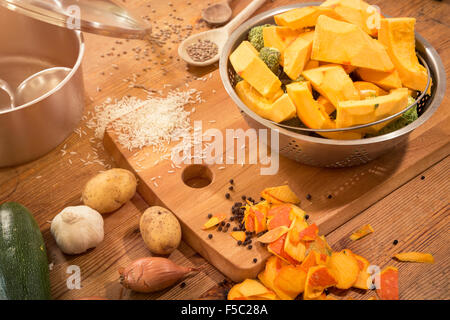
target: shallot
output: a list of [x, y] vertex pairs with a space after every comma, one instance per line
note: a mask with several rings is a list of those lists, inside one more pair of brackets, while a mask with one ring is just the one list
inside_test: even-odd
[[148, 257], [136, 260], [129, 265], [128, 267], [119, 269], [121, 284], [126, 288], [137, 292], [144, 293], [159, 291], [168, 288], [192, 272], [198, 271], [197, 269], [188, 267], [180, 266], [168, 259], [160, 257]]

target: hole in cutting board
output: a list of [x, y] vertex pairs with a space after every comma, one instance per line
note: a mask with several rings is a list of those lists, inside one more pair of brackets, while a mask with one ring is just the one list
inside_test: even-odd
[[213, 175], [212, 171], [208, 167], [204, 165], [195, 164], [187, 167], [183, 170], [182, 177], [183, 182], [188, 186], [192, 188], [202, 188], [206, 187], [211, 184], [213, 179]]

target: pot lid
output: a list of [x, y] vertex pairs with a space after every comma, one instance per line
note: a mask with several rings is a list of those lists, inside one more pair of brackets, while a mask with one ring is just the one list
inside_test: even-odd
[[135, 16], [113, 0], [0, 0], [0, 5], [9, 9], [36, 19], [55, 25], [71, 29], [80, 30], [86, 32], [121, 38], [138, 38], [143, 39], [150, 33], [151, 27], [140, 18]]

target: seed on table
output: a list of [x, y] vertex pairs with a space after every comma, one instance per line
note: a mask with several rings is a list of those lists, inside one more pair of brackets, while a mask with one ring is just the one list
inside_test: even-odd
[[233, 186], [231, 186], [227, 189], [229, 189], [229, 191], [233, 191], [234, 190]]
[[307, 213], [305, 216], [305, 220], [306, 220], [310, 217], [309, 216]]
[[254, 258], [253, 261], [255, 263], [257, 263], [258, 259], [257, 261], [257, 258]]
[[231, 195], [228, 193], [225, 194], [226, 199], [230, 199]]
[[212, 239], [213, 237], [212, 233], [211, 235], [210, 233], [208, 236], [209, 239]]
[[309, 194], [307, 194], [306, 197], [307, 200], [311, 200], [312, 196]]
[[398, 244], [398, 240], [394, 240], [393, 243], [393, 245], [397, 245]]

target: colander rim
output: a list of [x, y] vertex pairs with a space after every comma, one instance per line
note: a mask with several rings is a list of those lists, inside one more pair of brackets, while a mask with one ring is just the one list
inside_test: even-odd
[[444, 97], [446, 85], [446, 80], [445, 69], [438, 53], [421, 35], [416, 32], [416, 39], [424, 48], [424, 52], [420, 53], [428, 62], [430, 69], [434, 74], [433, 83], [435, 89], [430, 99], [430, 104], [427, 109], [418, 119], [407, 126], [388, 134], [374, 137], [352, 140], [337, 140], [310, 136], [294, 132], [280, 127], [261, 117], [254, 112], [243, 103], [236, 93], [228, 75], [229, 56], [236, 43], [251, 27], [262, 24], [265, 20], [285, 11], [297, 8], [320, 5], [322, 2], [309, 2], [307, 3], [299, 3], [279, 7], [263, 12], [248, 20], [240, 26], [232, 33], [221, 51], [219, 63], [219, 68], [221, 79], [226, 91], [233, 101], [239, 108], [243, 112], [257, 122], [263, 125], [269, 129], [277, 131], [281, 134], [289, 137], [293, 140], [301, 140], [313, 143], [328, 145], [340, 145], [344, 146], [367, 145], [392, 140], [408, 134], [426, 122], [434, 113], [438, 108]]

